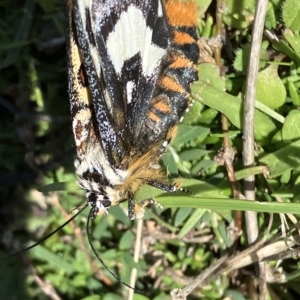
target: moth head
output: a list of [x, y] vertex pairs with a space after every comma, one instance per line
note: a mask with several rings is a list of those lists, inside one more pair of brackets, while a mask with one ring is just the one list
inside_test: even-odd
[[112, 202], [111, 201], [108, 196], [104, 196], [99, 193], [90, 191], [86, 193], [88, 205], [89, 204], [92, 208], [93, 212], [92, 216], [94, 219], [98, 213], [99, 212], [103, 211], [106, 215], [108, 213], [108, 209], [111, 205]]

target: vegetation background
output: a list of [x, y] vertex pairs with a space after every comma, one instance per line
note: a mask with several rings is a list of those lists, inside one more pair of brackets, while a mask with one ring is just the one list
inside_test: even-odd
[[[126, 215], [126, 205], [112, 208], [108, 216], [96, 218], [93, 222], [92, 235], [95, 246], [100, 256], [125, 282], [129, 283], [132, 269], [137, 268], [136, 288], [144, 293], [133, 296], [135, 300], [153, 299], [157, 300], [170, 299], [170, 291], [178, 287], [188, 286], [201, 273], [205, 277], [187, 299], [296, 299], [300, 297], [298, 249], [297, 215], [299, 209], [300, 123], [300, 68], [300, 2], [296, 0], [273, 0], [268, 3], [261, 49], [256, 98], [254, 165], [250, 168], [243, 167], [243, 112], [242, 108], [256, 0], [227, 1], [197, 0], [200, 42], [202, 55], [199, 67], [199, 80], [192, 88], [194, 105], [180, 126], [178, 134], [170, 146], [162, 161], [172, 180], [178, 180], [195, 194], [162, 195], [160, 191], [145, 186], [135, 197], [143, 200], [151, 195], [164, 205], [163, 209], [152, 207], [147, 210], [144, 220], [131, 222]], [[67, 84], [64, 7], [63, 0], [1, 0], [0, 5], [0, 158], [0, 253], [2, 257], [21, 250], [54, 230], [68, 219], [72, 210], [85, 203], [85, 195], [77, 188], [73, 164], [75, 155], [68, 101]], [[92, 253], [87, 241], [85, 228], [87, 211], [40, 245], [25, 253], [0, 262], [0, 298], [4, 300], [17, 299], [62, 299], [109, 300], [128, 299], [126, 288], [115, 281], [103, 268]], [[259, 212], [257, 219], [259, 239], [266, 238], [247, 254], [248, 242], [246, 233], [253, 225], [243, 218], [242, 210], [289, 213], [286, 217], [275, 213], [267, 231], [271, 214]], [[243, 198], [243, 178], [256, 174], [255, 191], [257, 199], [265, 204], [249, 203], [228, 198]], [[240, 265], [233, 259], [240, 253], [255, 260], [266, 260], [267, 280], [257, 279], [255, 268], [250, 262]], [[138, 264], [133, 261], [137, 234], [141, 234]], [[257, 292], [259, 284], [265, 288], [264, 298]], [[224, 267], [218, 271], [209, 269], [217, 263]]]

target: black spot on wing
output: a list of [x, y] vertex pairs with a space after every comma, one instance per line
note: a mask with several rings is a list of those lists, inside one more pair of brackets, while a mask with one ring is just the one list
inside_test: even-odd
[[165, 19], [160, 17], [156, 21], [153, 28], [152, 43], [162, 48], [166, 49], [169, 45], [170, 38], [169, 29]]
[[79, 81], [83, 87], [88, 87], [89, 84], [88, 81], [87, 75], [85, 70], [84, 65], [85, 64], [81, 63], [78, 73]]
[[158, 1], [156, 0], [154, 1], [148, 1], [152, 3], [151, 4], [150, 7], [145, 5], [144, 8], [142, 8], [140, 7], [143, 12], [144, 16], [145, 17], [147, 26], [149, 26], [152, 30], [154, 27], [154, 25], [158, 17]]
[[133, 80], [134, 81], [138, 79], [141, 76], [142, 72], [142, 63], [140, 53], [137, 53], [137, 54], [124, 62], [121, 73], [121, 80], [124, 82], [131, 81]]
[[153, 0], [147, 15], [145, 16], [146, 20], [146, 25], [150, 28], [152, 29], [153, 34], [152, 39], [152, 43], [160, 47], [165, 49], [168, 47], [169, 43], [170, 36], [168, 22], [167, 24], [166, 18], [164, 13], [162, 16], [158, 16], [158, 11], [159, 7], [158, 3], [160, 2], [156, 0], [154, 2]]

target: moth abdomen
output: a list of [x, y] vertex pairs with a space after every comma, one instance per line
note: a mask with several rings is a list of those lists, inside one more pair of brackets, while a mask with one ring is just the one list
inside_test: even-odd
[[196, 5], [195, 1], [190, 1], [170, 0], [165, 5], [166, 9], [166, 13], [168, 18], [168, 22], [171, 27], [172, 37], [172, 46], [176, 49], [180, 51], [190, 60], [194, 63], [197, 63], [199, 56], [199, 48], [197, 44], [197, 14]]

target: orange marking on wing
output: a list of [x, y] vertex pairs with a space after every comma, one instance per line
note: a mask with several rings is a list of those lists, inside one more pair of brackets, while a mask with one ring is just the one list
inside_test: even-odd
[[157, 123], [161, 120], [160, 119], [157, 115], [152, 112], [148, 112], [148, 117], [153, 121], [156, 123]]
[[180, 27], [180, 26], [195, 27], [197, 26], [197, 20], [196, 5], [194, 1], [187, 1], [169, 0], [166, 4], [165, 6], [168, 19], [170, 25]]
[[195, 41], [189, 34], [178, 31], [174, 31], [174, 39], [175, 43], [180, 44], [178, 45], [190, 44], [195, 43]]
[[169, 67], [170, 68], [186, 68], [191, 66], [194, 64], [191, 61], [183, 57], [178, 56], [174, 61]]
[[162, 78], [160, 83], [161, 83], [162, 88], [163, 88], [177, 92], [181, 92], [181, 93], [185, 92], [184, 88], [177, 83], [172, 77], [166, 76]]
[[156, 109], [165, 113], [167, 113], [171, 111], [169, 106], [162, 102], [158, 102], [156, 103], [152, 106]]

